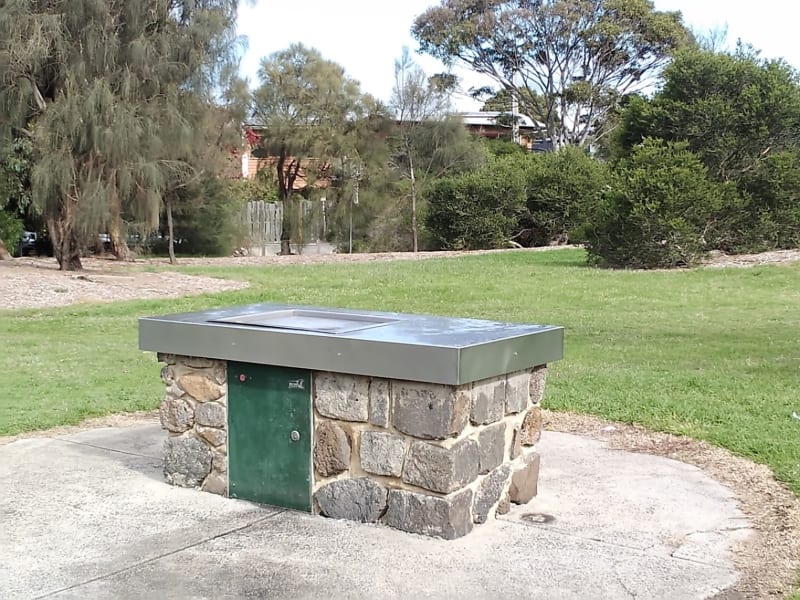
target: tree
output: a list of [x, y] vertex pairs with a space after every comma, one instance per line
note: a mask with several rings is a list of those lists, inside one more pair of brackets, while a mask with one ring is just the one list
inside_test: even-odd
[[273, 158], [280, 199], [284, 205], [281, 241], [281, 254], [291, 254], [292, 198], [296, 182], [301, 175], [310, 183], [331, 168], [334, 159], [346, 156], [353, 147], [350, 135], [356, 121], [365, 114], [365, 106], [358, 82], [346, 76], [344, 69], [334, 62], [324, 59], [318, 51], [300, 44], [293, 44], [288, 49], [277, 52], [263, 59], [258, 72], [260, 86], [254, 93], [254, 121], [264, 129], [261, 145], [262, 151]]
[[728, 195], [736, 189], [711, 180], [699, 158], [688, 150], [687, 144], [648, 139], [634, 149], [630, 155], [618, 163], [609, 186], [605, 189], [601, 201], [590, 206], [583, 234], [590, 260], [605, 266], [627, 268], [664, 268], [694, 265], [713, 244], [721, 228], [718, 218], [730, 202]]
[[61, 269], [79, 269], [81, 249], [104, 228], [108, 230], [117, 256], [125, 255], [124, 219], [141, 221], [147, 229], [156, 226], [164, 193], [176, 172], [190, 173], [193, 169], [186, 150], [193, 142], [197, 113], [186, 113], [187, 97], [200, 94], [207, 98], [218, 92], [219, 74], [235, 56], [234, 38], [237, 0], [76, 0], [66, 3], [56, 0], [17, 0], [0, 4], [0, 137], [7, 140], [14, 129], [31, 139], [36, 159], [32, 174], [32, 198], [43, 212]]
[[665, 70], [663, 87], [652, 100], [641, 98], [633, 99], [624, 113], [616, 147], [616, 156], [625, 156], [647, 136], [673, 141], [687, 140], [690, 149], [702, 159], [712, 177], [721, 181], [731, 181], [752, 170], [771, 154], [796, 147], [800, 142], [800, 75], [784, 62], [762, 60], [750, 48], [740, 45], [733, 54], [696, 50], [684, 51], [677, 54], [673, 63]]
[[651, 137], [671, 141], [684, 141], [705, 166], [710, 178], [719, 182], [733, 184], [739, 196], [727, 195], [730, 201], [720, 219], [728, 225], [718, 236], [717, 248], [730, 252], [751, 252], [791, 246], [797, 243], [800, 222], [795, 187], [800, 177], [800, 75], [783, 61], [763, 60], [749, 47], [740, 44], [733, 53], [717, 53], [706, 50], [681, 51], [664, 73], [664, 85], [652, 100], [634, 97], [621, 115], [621, 123], [612, 145], [612, 155], [618, 159], [627, 157], [639, 147], [643, 140]]
[[23, 230], [23, 219], [29, 214], [32, 204], [30, 186], [30, 180], [32, 163], [31, 156], [32, 148], [29, 140], [22, 135], [13, 139], [7, 147], [0, 149], [0, 258], [4, 255], [5, 248], [14, 248]]
[[395, 113], [397, 125], [393, 138], [396, 148], [393, 164], [408, 180], [411, 214], [412, 250], [417, 253], [419, 247], [418, 208], [422, 189], [428, 180], [457, 172], [462, 168], [480, 163], [482, 151], [469, 137], [460, 119], [448, 115], [450, 108], [450, 97], [455, 81], [447, 76], [438, 75], [430, 77], [411, 59], [408, 49], [404, 48], [401, 57], [395, 61], [395, 81], [389, 106]]
[[402, 170], [408, 178], [410, 187], [412, 244], [413, 253], [419, 250], [419, 240], [417, 218], [418, 185], [417, 180], [417, 158], [419, 138], [417, 134], [420, 128], [427, 126], [433, 121], [444, 120], [450, 107], [450, 91], [436, 78], [428, 78], [423, 70], [411, 60], [408, 48], [404, 47], [401, 57], [395, 61], [394, 71], [395, 81], [389, 106], [395, 111], [399, 129], [398, 134], [401, 153]]
[[569, 144], [585, 145], [602, 134], [603, 119], [619, 96], [646, 87], [668, 61], [674, 51], [692, 39], [682, 24], [680, 13], [655, 11], [650, 0], [442, 0], [441, 5], [429, 9], [416, 19], [412, 31], [423, 51], [449, 64], [459, 62], [479, 73], [489, 77], [504, 90], [517, 97], [521, 112], [544, 123], [548, 136], [556, 148]]

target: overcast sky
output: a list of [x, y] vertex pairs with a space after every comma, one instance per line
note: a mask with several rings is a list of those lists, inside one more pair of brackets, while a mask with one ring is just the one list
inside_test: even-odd
[[[417, 47], [410, 35], [410, 29], [415, 17], [438, 2], [433, 0], [259, 0], [255, 7], [240, 6], [239, 33], [248, 38], [248, 48], [242, 62], [243, 73], [251, 79], [251, 85], [257, 84], [257, 69], [261, 59], [296, 42], [317, 48], [324, 57], [342, 65], [350, 76], [360, 81], [363, 90], [385, 101], [389, 99], [393, 83], [393, 64], [406, 44], [413, 52]], [[702, 31], [727, 26], [729, 40], [732, 45], [739, 38], [761, 50], [763, 55], [770, 58], [782, 57], [796, 67], [800, 67], [800, 46], [798, 36], [796, 0], [654, 0], [657, 10], [679, 10], [690, 27]], [[428, 56], [414, 55], [415, 61], [431, 74], [442, 70], [442, 66]], [[464, 87], [481, 85], [483, 81], [467, 72], [459, 71]], [[461, 110], [479, 109], [475, 103], [466, 97], [455, 101]]]

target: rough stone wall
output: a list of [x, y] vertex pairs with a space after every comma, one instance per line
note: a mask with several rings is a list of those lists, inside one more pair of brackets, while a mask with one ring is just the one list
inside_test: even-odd
[[[451, 539], [468, 534], [474, 526], [510, 509], [510, 503], [525, 504], [537, 493], [539, 457], [534, 450], [542, 431], [541, 403], [548, 368], [543, 366], [462, 386], [450, 386], [319, 372], [314, 372], [313, 411], [314, 511], [329, 517], [368, 522], [380, 522], [405, 531]], [[164, 473], [167, 483], [227, 495], [227, 363], [205, 358], [159, 354], [166, 391], [160, 410], [161, 426], [170, 433], [165, 445]]]
[[314, 373], [314, 509], [328, 517], [370, 522], [382, 522], [401, 530], [451, 539], [468, 534], [474, 526], [509, 510], [511, 503], [524, 504], [536, 495], [540, 458], [533, 450], [541, 435], [542, 421], [540, 403], [543, 397], [547, 366], [540, 367], [462, 386], [449, 386], [328, 373]]
[[227, 495], [227, 369], [225, 361], [219, 361], [206, 358], [159, 354], [157, 359], [165, 364], [160, 375], [166, 386], [166, 394], [160, 409], [161, 425], [169, 434], [164, 451], [164, 472], [167, 483], [183, 487], [193, 487], [221, 495]]

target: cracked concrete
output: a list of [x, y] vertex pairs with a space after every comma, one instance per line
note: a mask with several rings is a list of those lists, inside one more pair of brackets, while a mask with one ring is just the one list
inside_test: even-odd
[[268, 598], [329, 597], [368, 598], [517, 596], [527, 598], [708, 598], [731, 586], [738, 580], [730, 556], [731, 545], [749, 535], [749, 526], [731, 491], [692, 466], [658, 457], [609, 450], [600, 442], [578, 436], [546, 432], [543, 438], [540, 495], [527, 505], [514, 507], [509, 514], [482, 526], [466, 537], [450, 542], [401, 533], [385, 527], [326, 519], [168, 486], [162, 482], [160, 453], [164, 435], [157, 426], [91, 430], [63, 437], [19, 440], [0, 448], [0, 565], [0, 587], [7, 598]]

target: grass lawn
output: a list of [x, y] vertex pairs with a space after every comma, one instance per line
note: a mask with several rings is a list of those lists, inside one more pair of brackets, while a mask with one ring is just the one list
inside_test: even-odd
[[626, 272], [598, 270], [584, 266], [582, 251], [561, 250], [541, 253], [515, 252], [448, 259], [378, 263], [272, 267], [177, 268], [184, 272], [250, 280], [251, 289], [188, 299], [77, 306], [46, 310], [0, 311], [0, 336], [4, 351], [0, 357], [0, 436], [75, 422], [91, 415], [156, 408], [163, 392], [155, 356], [137, 351], [137, 317], [261, 301], [272, 301], [437, 314], [565, 325], [567, 356], [552, 369], [545, 400], [547, 407], [588, 413], [706, 440], [773, 467], [776, 475], [800, 495], [800, 422], [790, 418], [800, 408], [800, 265], [662, 272]]

